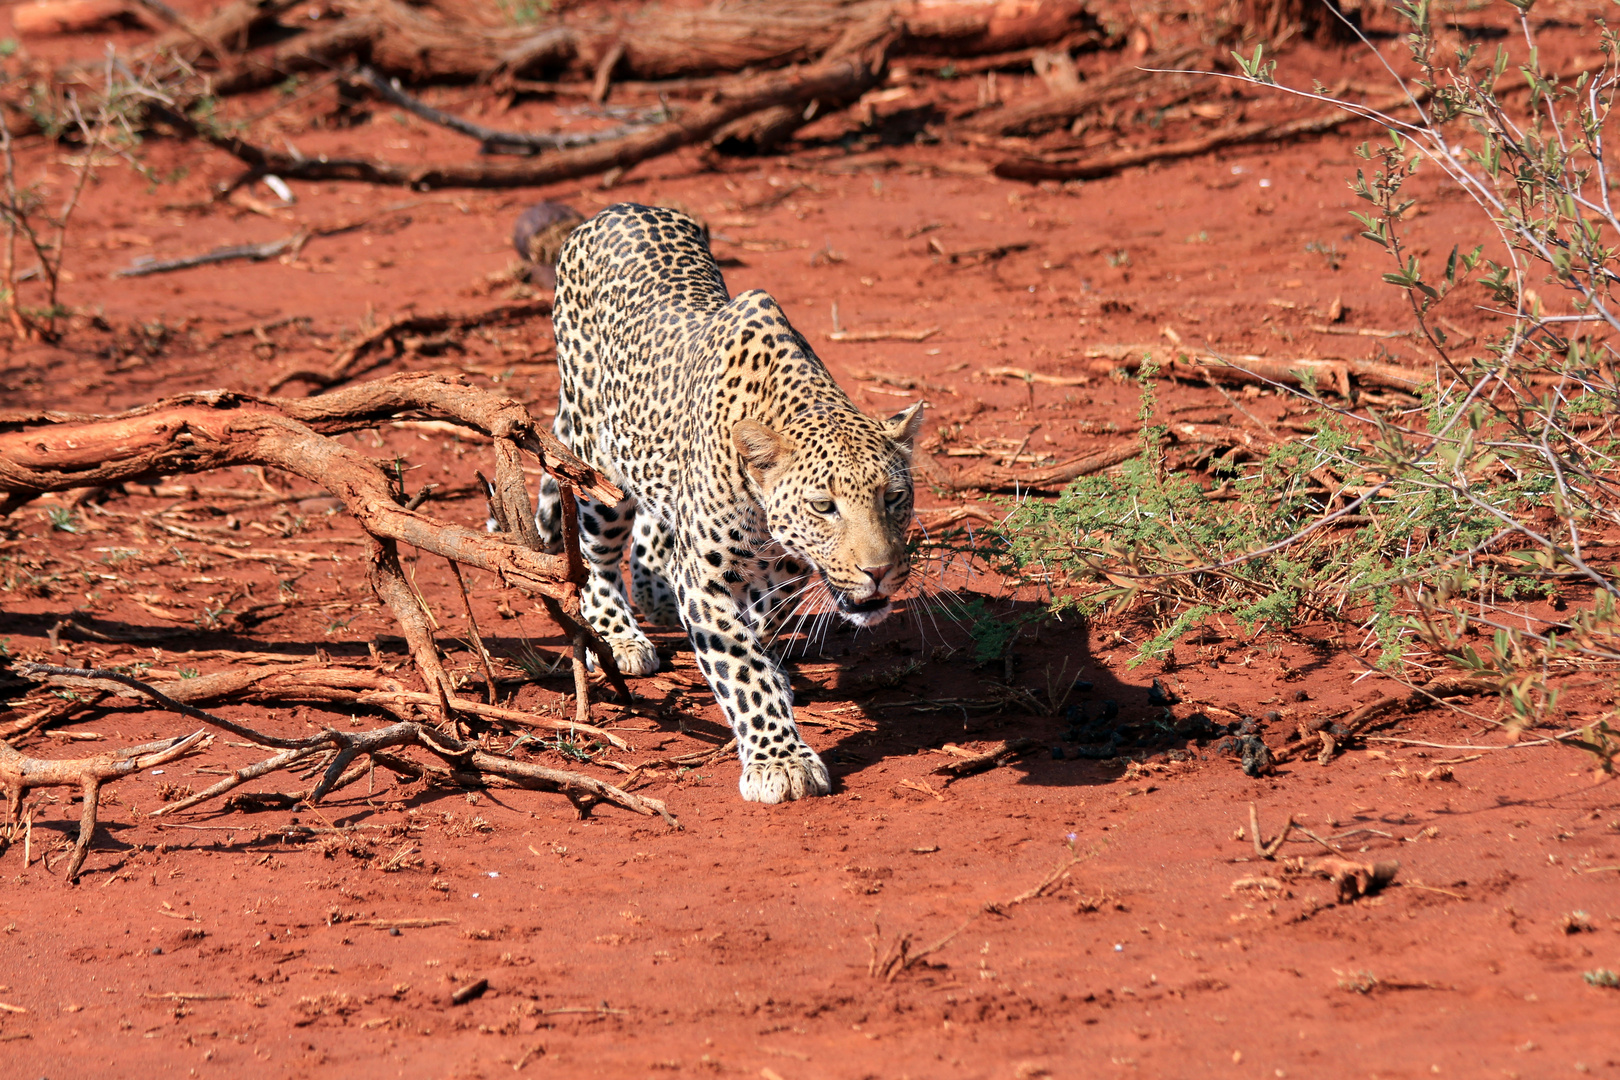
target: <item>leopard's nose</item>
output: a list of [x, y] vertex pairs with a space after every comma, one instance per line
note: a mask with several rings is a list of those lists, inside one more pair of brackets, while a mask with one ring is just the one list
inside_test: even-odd
[[863, 572], [871, 579], [875, 587], [881, 587], [883, 581], [892, 568], [892, 563], [874, 567], [862, 567]]

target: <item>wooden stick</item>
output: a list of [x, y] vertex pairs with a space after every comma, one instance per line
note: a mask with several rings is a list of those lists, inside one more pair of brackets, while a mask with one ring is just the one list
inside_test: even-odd
[[459, 589], [468, 623], [469, 639], [474, 646], [486, 675], [486, 696], [488, 704], [492, 705], [496, 704], [497, 681], [493, 671], [490, 655], [482, 640], [460, 567], [451, 559], [448, 563]]
[[985, 465], [953, 475], [948, 473], [928, 455], [917, 455], [914, 459], [914, 468], [929, 484], [949, 491], [1021, 489], [1039, 489], [1061, 487], [1081, 476], [1094, 474], [1142, 454], [1142, 443], [1136, 441], [1121, 443], [1113, 447], [1043, 469], [1022, 473], [998, 465]]
[[[1370, 121], [1360, 112], [1342, 108], [1312, 116], [1286, 121], [1257, 121], [1231, 125], [1203, 135], [1142, 148], [1105, 153], [1077, 161], [1062, 162], [1023, 158], [1002, 159], [991, 170], [999, 177], [1031, 181], [1093, 179], [1109, 176], [1125, 169], [1149, 163], [1198, 156], [1223, 147], [1253, 142], [1284, 141], [1308, 135], [1321, 134], [1355, 121]], [[1375, 112], [1386, 112], [1411, 104], [1411, 99], [1405, 93], [1384, 98], [1365, 107]], [[1424, 95], [1419, 91], [1414, 93], [1421, 102]]]
[[592, 145], [625, 137], [649, 126], [645, 124], [628, 124], [593, 132], [536, 133], [503, 131], [478, 125], [432, 107], [404, 92], [397, 79], [387, 80], [370, 66], [361, 66], [356, 73], [356, 78], [384, 99], [432, 123], [480, 141], [480, 153], [504, 153], [533, 154], [545, 150], [553, 150]]

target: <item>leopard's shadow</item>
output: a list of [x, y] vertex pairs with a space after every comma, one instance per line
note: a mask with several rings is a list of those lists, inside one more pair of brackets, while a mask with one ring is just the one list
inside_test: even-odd
[[[1086, 628], [1078, 622], [1045, 624], [1037, 635], [1017, 638], [1010, 655], [984, 660], [967, 626], [896, 618], [868, 631], [834, 625], [814, 650], [789, 649], [786, 663], [795, 674], [795, 712], [810, 742], [822, 750], [838, 787], [842, 781], [877, 768], [909, 778], [918, 768], [892, 769], [898, 759], [926, 756], [929, 763], [921, 775], [940, 777], [932, 786], [976, 782], [942, 770], [966, 753], [1006, 742], [1022, 749], [996, 768], [1012, 770], [1021, 784], [1045, 787], [1090, 787], [1116, 780], [1130, 761], [1161, 755], [1193, 756], [1200, 753], [1201, 731], [1176, 730], [1150, 681], [1127, 682], [1119, 653], [1105, 663], [1090, 653]], [[1034, 604], [1005, 602], [995, 606], [1005, 626], [1014, 626], [1034, 611]], [[894, 793], [901, 798], [928, 798], [928, 794], [900, 784]], [[832, 744], [817, 735], [837, 733]]]

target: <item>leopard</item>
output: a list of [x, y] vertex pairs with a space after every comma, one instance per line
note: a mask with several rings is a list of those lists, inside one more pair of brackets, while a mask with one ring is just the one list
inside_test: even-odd
[[[755, 289], [731, 297], [702, 224], [672, 208], [620, 203], [603, 209], [574, 230], [559, 254], [552, 314], [560, 387], [553, 431], [565, 446], [624, 492], [615, 505], [576, 492], [579, 544], [587, 572], [579, 608], [624, 675], [638, 678], [658, 671], [661, 658], [631, 608], [655, 626], [684, 628], [694, 656], [736, 738], [743, 800], [771, 804], [828, 794], [833, 784], [825, 762], [804, 740], [795, 721], [793, 691], [776, 642], [788, 614], [811, 603], [857, 627], [873, 627], [892, 613], [912, 570], [906, 535], [914, 510], [912, 464], [925, 401], [882, 419], [858, 409], [770, 293]], [[547, 550], [562, 550], [561, 491], [550, 479], [542, 482], [535, 522]]]

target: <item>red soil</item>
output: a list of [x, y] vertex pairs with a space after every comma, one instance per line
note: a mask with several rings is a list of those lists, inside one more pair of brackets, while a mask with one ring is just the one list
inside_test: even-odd
[[[43, 800], [26, 870], [19, 844], [0, 855], [0, 1074], [7, 1076], [416, 1076], [741, 1074], [771, 1078], [1116, 1076], [1348, 1077], [1620, 1075], [1620, 992], [1588, 986], [1582, 972], [1620, 966], [1620, 809], [1585, 757], [1544, 745], [1514, 748], [1490, 725], [1436, 711], [1379, 732], [1394, 739], [1251, 781], [1209, 743], [1134, 768], [1049, 757], [1067, 723], [1018, 705], [960, 713], [905, 702], [1001, 694], [1002, 670], [972, 667], [961, 627], [918, 629], [899, 620], [861, 638], [837, 629], [798, 666], [808, 740], [835, 760], [833, 796], [773, 808], [741, 803], [731, 758], [639, 783], [681, 817], [683, 832], [608, 807], [581, 821], [559, 796], [508, 790], [471, 795], [400, 785], [385, 772], [308, 810], [146, 816], [167, 797], [257, 757], [232, 743], [108, 788], [101, 831], [76, 887], [59, 870], [79, 815], [65, 790]], [[594, 182], [526, 192], [391, 193], [338, 184], [296, 185], [297, 206], [267, 216], [200, 201], [234, 163], [191, 146], [153, 142], [144, 153], [163, 184], [109, 164], [74, 222], [65, 302], [82, 312], [59, 347], [0, 342], [6, 405], [106, 411], [202, 387], [264, 388], [279, 371], [325, 360], [368, 313], [477, 308], [504, 293], [511, 219], [542, 196], [593, 210], [614, 201], [677, 202], [709, 219], [731, 288], [771, 290], [863, 407], [897, 412], [919, 379], [932, 407], [928, 451], [972, 446], [1060, 459], [1115, 443], [1096, 423], [1134, 418], [1136, 388], [1104, 377], [1071, 388], [983, 378], [997, 364], [1084, 375], [1088, 347], [1180, 338], [1233, 353], [1423, 357], [1412, 341], [1314, 333], [1335, 298], [1352, 328], [1404, 329], [1403, 301], [1346, 213], [1360, 130], [1340, 137], [1240, 151], [1051, 191], [972, 174], [959, 147], [814, 146], [788, 158], [705, 162], [693, 151], [640, 166], [606, 192]], [[60, 663], [151, 663], [152, 678], [233, 667], [232, 650], [358, 658], [382, 635], [383, 662], [410, 671], [391, 624], [359, 579], [355, 527], [320, 497], [274, 506], [131, 492], [80, 515], [79, 533], [53, 531], [45, 499], [15, 514], [0, 544], [10, 653]], [[1049, 627], [1018, 649], [1013, 684], [1044, 696], [1050, 672], [1095, 684], [1082, 698], [1144, 716], [1155, 677], [1191, 701], [1246, 714], [1281, 711], [1268, 736], [1390, 692], [1347, 637], [1319, 647], [1301, 635], [1233, 636], [1177, 646], [1173, 665], [1126, 666], [1149, 626], [1137, 616]], [[718, 710], [678, 636], [663, 636], [673, 669], [635, 684], [645, 706], [633, 717], [600, 705], [594, 717], [631, 741], [630, 767], [723, 742]], [[429, 343], [379, 370], [464, 370], [547, 411], [557, 389], [544, 322], [475, 333], [437, 356]], [[1339, 903], [1330, 884], [1257, 859], [1244, 829], [1252, 801], [1272, 832], [1287, 814], [1359, 859], [1401, 861], [1397, 882], [1377, 896]], [[374, 457], [406, 456], [446, 519], [482, 521], [470, 482], [484, 449], [432, 430], [396, 429], [354, 437]], [[389, 115], [342, 131], [307, 127], [308, 106], [285, 123], [302, 153], [466, 154], [464, 139]], [[189, 722], [126, 700], [17, 744], [37, 756], [64, 756], [192, 730]], [[135, 255], [168, 257], [371, 214], [355, 231], [312, 239], [297, 258], [113, 280]], [[471, 574], [478, 621], [498, 655], [562, 645], [542, 613]], [[1486, 232], [1473, 207], [1429, 182], [1412, 227], [1418, 246], [1441, 254]], [[1042, 748], [1006, 767], [946, 784], [935, 772], [947, 741], [979, 749], [1021, 735]], [[415, 578], [443, 621], [451, 668], [477, 680], [447, 568], [423, 558]], [[315, 708], [220, 707], [220, 712], [283, 735], [379, 721]], [[1204, 418], [1234, 410], [1216, 389], [1160, 384], [1161, 410]], [[829, 343], [834, 307], [844, 329], [941, 327], [925, 342]], [[887, 982], [868, 970], [902, 940], [937, 949]], [[520, 689], [519, 706], [561, 715], [568, 683], [560, 677]], [[46, 637], [70, 611], [81, 624], [140, 644]], [[19, 167], [61, 183], [67, 167], [42, 147], [26, 147]], [[625, 773], [530, 746], [524, 756], [622, 781]], [[1564, 720], [1598, 711], [1611, 688], [1573, 689]], [[1293, 405], [1265, 393], [1239, 400], [1271, 423]], [[1313, 860], [1323, 849], [1297, 834], [1280, 856]], [[1015, 902], [1073, 856], [1080, 860], [1041, 895]], [[532, 105], [501, 122], [541, 126], [554, 114]], [[259, 480], [241, 474], [194, 481], [251, 490]], [[480, 978], [488, 991], [458, 1006], [450, 992]], [[1021, 244], [995, 259], [938, 255]], [[291, 825], [368, 827], [300, 837]], [[1002, 77], [1005, 94], [1035, 93], [1033, 81]], [[251, 790], [285, 790], [299, 781], [274, 775]], [[280, 553], [275, 563], [231, 559], [253, 549]], [[1448, 317], [1475, 328], [1479, 317], [1459, 303]], [[367, 920], [425, 920], [394, 933]], [[1596, 48], [1571, 31], [1564, 51]]]

